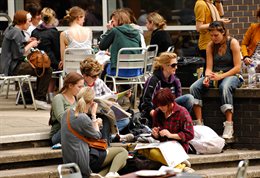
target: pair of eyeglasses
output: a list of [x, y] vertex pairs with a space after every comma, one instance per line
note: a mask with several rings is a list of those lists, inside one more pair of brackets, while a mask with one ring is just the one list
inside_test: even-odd
[[173, 68], [177, 67], [178, 63], [173, 63], [168, 66], [171, 66]]

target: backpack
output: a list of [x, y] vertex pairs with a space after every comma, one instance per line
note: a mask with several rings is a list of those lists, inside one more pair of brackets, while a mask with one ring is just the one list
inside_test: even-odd
[[209, 127], [205, 126], [197, 125], [195, 126], [194, 127], [194, 138], [189, 142], [193, 147], [196, 151], [197, 154], [208, 154], [221, 153], [223, 148], [225, 145], [225, 140], [219, 136], [218, 136], [216, 132]]

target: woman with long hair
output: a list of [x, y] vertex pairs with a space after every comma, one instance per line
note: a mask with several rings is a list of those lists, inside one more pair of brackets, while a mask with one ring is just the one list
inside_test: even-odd
[[[101, 150], [94, 148], [90, 147], [87, 143], [80, 139], [71, 132], [68, 128], [68, 119], [70, 123], [72, 128], [79, 134], [87, 138], [96, 139], [100, 139], [102, 135], [99, 129], [100, 125], [102, 124], [101, 119], [92, 119], [86, 114], [90, 109], [92, 114], [96, 114], [95, 112], [97, 104], [94, 101], [95, 94], [93, 89], [89, 87], [83, 87], [77, 95], [78, 104], [77, 102], [75, 109], [71, 108], [70, 107], [69, 112], [64, 113], [61, 123], [61, 136], [62, 146], [63, 162], [66, 163], [74, 162], [78, 164], [81, 170], [83, 177], [101, 177], [100, 175], [104, 176], [108, 178], [119, 177], [118, 171], [126, 165], [126, 161], [128, 157], [128, 152], [122, 147], [110, 147], [105, 150]], [[100, 173], [98, 174], [92, 174], [95, 173]]]
[[51, 140], [53, 145], [59, 143], [61, 143], [61, 134], [60, 130], [61, 126], [61, 119], [65, 110], [72, 107], [73, 109], [76, 105], [76, 96], [82, 87], [84, 87], [84, 79], [82, 75], [77, 73], [78, 72], [70, 72], [65, 78], [63, 87], [57, 95], [53, 98], [51, 106], [51, 112], [50, 114], [51, 116], [49, 124], [52, 126], [51, 129], [50, 136], [51, 134]]
[[190, 92], [195, 98], [193, 108], [198, 124], [203, 124], [202, 115], [202, 94], [208, 91], [209, 87], [213, 87], [213, 83], [215, 83], [215, 87], [218, 87], [220, 93], [221, 99], [221, 105], [220, 109], [225, 116], [226, 120], [224, 123], [224, 131], [222, 137], [226, 139], [229, 139], [233, 137], [233, 114], [234, 110], [233, 103], [233, 93], [235, 89], [240, 87], [242, 83], [239, 79], [238, 75], [236, 75], [240, 73], [241, 64], [240, 49], [239, 42], [235, 39], [230, 37], [227, 30], [224, 26], [224, 23], [219, 21], [214, 21], [210, 24], [208, 29], [211, 37], [211, 41], [208, 45], [206, 51], [207, 56], [206, 65], [205, 77], [201, 78], [191, 85]]

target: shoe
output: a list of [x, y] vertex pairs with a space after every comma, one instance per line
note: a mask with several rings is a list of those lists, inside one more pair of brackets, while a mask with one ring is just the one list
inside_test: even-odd
[[187, 160], [183, 161], [182, 163], [186, 165], [186, 167], [191, 167], [191, 163]]
[[126, 142], [130, 142], [134, 140], [134, 135], [130, 133], [125, 135], [120, 135], [120, 142], [125, 141]]
[[44, 110], [50, 110], [51, 106], [52, 105], [46, 104], [48, 103], [43, 101], [37, 100], [35, 100], [35, 101], [37, 108]]
[[224, 125], [224, 129], [223, 133], [222, 138], [226, 139], [230, 139], [233, 138], [233, 132], [234, 134], [233, 126], [233, 122], [232, 122], [227, 121], [223, 123]]
[[121, 176], [116, 172], [110, 172], [106, 174], [105, 178], [118, 178]]
[[189, 167], [185, 167], [184, 169], [183, 167], [183, 172], [188, 173], [194, 173], [195, 171], [195, 170]]
[[160, 141], [155, 139], [152, 137], [138, 137], [137, 141], [143, 143], [159, 143]]
[[90, 178], [103, 178], [103, 176], [99, 175], [101, 174], [91, 173], [89, 177]]

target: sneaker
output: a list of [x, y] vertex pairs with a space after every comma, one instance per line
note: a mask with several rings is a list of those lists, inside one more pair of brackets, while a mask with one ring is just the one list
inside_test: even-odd
[[134, 135], [130, 133], [125, 135], [120, 135], [120, 142], [124, 141], [125, 142], [129, 142], [134, 141]]
[[189, 167], [185, 167], [184, 169], [183, 167], [183, 172], [188, 173], [194, 173], [195, 171], [195, 170]]
[[186, 167], [191, 167], [191, 163], [187, 160], [183, 161], [182, 163], [186, 165]]
[[110, 172], [104, 177], [107, 178], [119, 178], [121, 176], [116, 172]]
[[44, 110], [50, 110], [51, 106], [50, 104], [46, 104], [48, 103], [43, 101], [37, 100], [35, 100], [35, 101], [37, 108]]
[[233, 132], [234, 134], [233, 126], [233, 122], [232, 122], [227, 121], [223, 123], [224, 125], [224, 129], [223, 133], [222, 138], [226, 139], [230, 139], [233, 138]]
[[99, 175], [101, 174], [91, 173], [89, 177], [90, 178], [103, 178], [103, 176]]
[[138, 137], [137, 141], [143, 143], [158, 143], [161, 141], [154, 139], [154, 138], [150, 136], [151, 137]]

